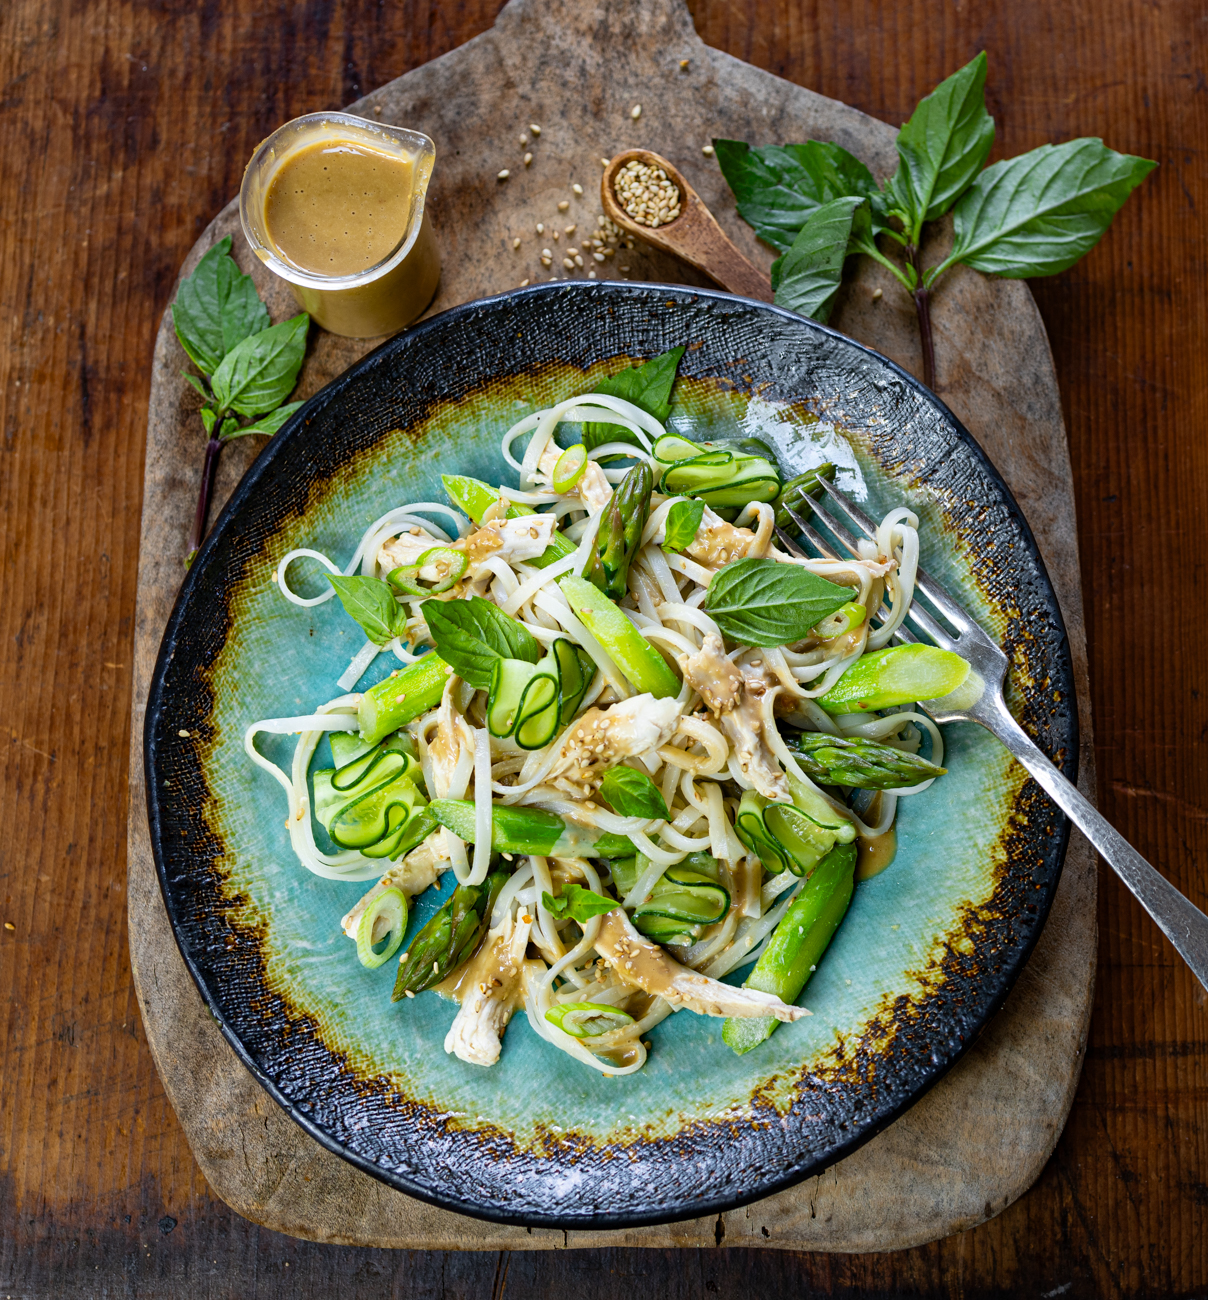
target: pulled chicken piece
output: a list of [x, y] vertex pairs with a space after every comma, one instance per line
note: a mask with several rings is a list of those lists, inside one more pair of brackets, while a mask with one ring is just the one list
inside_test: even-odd
[[667, 743], [676, 732], [680, 715], [680, 705], [672, 698], [658, 699], [647, 693], [602, 708], [592, 707], [572, 724], [550, 771], [549, 781], [557, 788], [575, 797], [588, 797], [599, 785], [605, 772], [623, 759], [647, 754]]
[[454, 977], [454, 996], [460, 998], [460, 1007], [444, 1041], [445, 1051], [468, 1063], [486, 1067], [495, 1064], [500, 1057], [502, 1036], [516, 1008], [524, 1003], [528, 979], [534, 970], [544, 969], [543, 964], [526, 960], [525, 955], [532, 919], [516, 921], [510, 909], [498, 927], [489, 932], [477, 954]]

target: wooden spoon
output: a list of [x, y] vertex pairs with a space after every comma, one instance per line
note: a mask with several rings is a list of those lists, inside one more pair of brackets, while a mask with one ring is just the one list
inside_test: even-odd
[[[692, 187], [668, 160], [648, 150], [632, 149], [614, 156], [601, 177], [601, 198], [605, 214], [629, 234], [660, 250], [673, 254], [707, 275], [729, 292], [764, 302], [773, 302], [771, 281], [744, 256], [730, 240]], [[620, 204], [614, 188], [618, 171], [634, 159], [663, 169], [681, 194], [681, 212], [674, 220], [653, 228], [635, 221]]]

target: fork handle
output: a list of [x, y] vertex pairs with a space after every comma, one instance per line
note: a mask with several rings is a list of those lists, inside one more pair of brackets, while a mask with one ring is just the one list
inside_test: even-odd
[[1130, 845], [1050, 761], [1003, 706], [993, 718], [977, 719], [995, 734], [1079, 828], [1166, 935], [1203, 986], [1208, 990], [1208, 917], [1172, 885]]

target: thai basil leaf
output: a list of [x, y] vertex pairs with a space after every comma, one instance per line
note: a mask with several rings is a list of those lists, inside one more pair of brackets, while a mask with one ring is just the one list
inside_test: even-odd
[[1113, 151], [1096, 138], [1081, 138], [1056, 146], [1046, 145], [985, 169], [959, 201], [954, 212], [955, 242], [949, 258], [927, 278], [930, 284], [944, 268], [959, 262], [986, 273], [1017, 279], [1055, 274], [1068, 269], [1097, 243], [1130, 193], [1158, 165], [1153, 161]]
[[887, 206], [903, 215], [911, 242], [916, 242], [922, 222], [935, 220], [949, 210], [985, 165], [994, 141], [995, 123], [985, 108], [984, 95], [987, 61], [984, 51], [922, 99], [907, 123], [901, 128], [897, 140], [899, 168], [886, 187]]
[[[739, 141], [717, 139], [712, 142], [722, 171], [735, 196], [738, 214], [754, 228], [756, 235], [783, 253], [788, 251], [805, 222], [822, 205], [838, 198], [857, 195], [871, 198], [879, 193], [871, 173], [861, 161], [836, 144], [822, 141], [754, 147]], [[876, 214], [876, 230], [884, 228], [883, 216]]]
[[543, 890], [542, 903], [555, 919], [569, 918], [583, 924], [594, 916], [602, 915], [619, 907], [618, 902], [572, 882], [563, 886], [562, 894], [556, 898]]
[[225, 237], [207, 251], [192, 274], [182, 282], [172, 309], [174, 327], [184, 350], [204, 374], [213, 374], [225, 356], [244, 339], [268, 327], [269, 315], [257, 293], [251, 276], [243, 274], [230, 256], [231, 238]]
[[668, 807], [660, 790], [647, 774], [626, 766], [619, 766], [610, 769], [605, 773], [600, 786], [600, 794], [614, 812], [621, 816], [635, 816], [650, 819], [667, 819], [669, 815]]
[[196, 376], [182, 370], [181, 375], [203, 398], [207, 403], [210, 399], [210, 394], [202, 381]]
[[328, 574], [328, 579], [335, 591], [346, 613], [358, 623], [370, 640], [379, 645], [385, 645], [397, 635], [406, 621], [406, 610], [399, 605], [387, 583], [380, 579], [362, 575], [342, 576]]
[[517, 659], [532, 663], [538, 662], [541, 652], [539, 643], [523, 625], [483, 598], [474, 596], [469, 599], [443, 602], [429, 599], [422, 609], [438, 654], [466, 682], [477, 689], [489, 689], [493, 664], [500, 659]]
[[846, 196], [821, 205], [807, 220], [787, 253], [772, 266], [772, 280], [775, 304], [823, 323], [829, 318], [840, 284], [844, 262], [850, 250], [855, 212], [866, 206], [866, 199], [856, 196]]
[[295, 384], [304, 357], [310, 317], [304, 311], [291, 319], [247, 337], [225, 356], [213, 375], [212, 386], [219, 409], [230, 409], [247, 416], [263, 415], [273, 410], [289, 395]]
[[665, 524], [665, 538], [662, 547], [665, 551], [675, 553], [681, 552], [694, 541], [703, 519], [704, 501], [694, 498], [679, 501], [673, 504], [668, 513]]
[[[680, 346], [636, 366], [601, 380], [594, 386], [596, 392], [621, 398], [634, 404], [661, 423], [665, 422], [670, 412], [670, 397], [678, 365], [686, 348]], [[591, 422], [584, 425], [583, 440], [588, 451], [607, 442], [624, 442], [638, 445], [638, 439], [628, 429], [614, 424]]]
[[722, 567], [711, 581], [703, 606], [728, 638], [741, 644], [766, 647], [778, 646], [803, 639], [817, 623], [837, 610], [852, 597], [851, 589], [830, 582], [798, 565], [767, 559], [740, 559]]
[[212, 435], [218, 419], [216, 411], [206, 405], [205, 407], [200, 408], [200, 414], [204, 428], [208, 435]]
[[304, 403], [300, 401], [284, 405], [253, 423], [235, 429], [227, 438], [243, 436], [253, 434], [270, 436], [276, 433], [281, 427]]

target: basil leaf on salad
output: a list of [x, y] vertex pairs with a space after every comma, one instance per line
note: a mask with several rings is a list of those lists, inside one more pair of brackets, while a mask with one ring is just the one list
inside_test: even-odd
[[221, 410], [230, 409], [247, 416], [263, 415], [275, 409], [293, 389], [304, 357], [310, 317], [304, 311], [293, 318], [243, 339], [222, 361], [213, 374], [212, 385], [216, 402]]
[[445, 602], [430, 600], [424, 604], [423, 610], [437, 653], [466, 682], [477, 689], [490, 689], [492, 667], [498, 659], [516, 659], [537, 664], [541, 654], [539, 642], [521, 623], [506, 614], [490, 601], [474, 596], [469, 599]]
[[244, 339], [268, 327], [271, 320], [257, 293], [251, 276], [243, 274], [229, 256], [231, 241], [229, 235], [209, 249], [191, 275], [183, 280], [172, 308], [173, 324], [180, 343], [191, 360], [207, 375], [214, 374], [225, 356]]
[[676, 502], [671, 507], [666, 518], [663, 550], [672, 553], [681, 552], [693, 542], [701, 525], [705, 504], [702, 500], [693, 498]]
[[725, 636], [733, 641], [752, 646], [774, 647], [804, 639], [818, 622], [836, 611], [852, 597], [851, 589], [830, 582], [798, 565], [769, 559], [749, 558], [735, 561], [722, 567], [713, 578], [702, 606], [718, 624]]
[[555, 919], [572, 919], [582, 924], [593, 917], [602, 915], [617, 908], [619, 904], [615, 901], [577, 884], [570, 883], [563, 886], [562, 894], [556, 898], [543, 890], [542, 903]]
[[984, 104], [987, 59], [984, 50], [922, 99], [896, 139], [900, 166], [886, 187], [887, 207], [902, 216], [910, 243], [917, 243], [922, 222], [935, 220], [949, 210], [984, 165], [994, 143], [995, 125]]
[[1013, 278], [1052, 275], [1068, 269], [1098, 242], [1133, 189], [1157, 166], [1156, 162], [1114, 151], [1095, 138], [1080, 138], [1056, 146], [1044, 145], [1021, 156], [994, 164], [979, 175], [954, 209], [955, 243], [947, 260], [926, 275], [929, 284], [947, 267], [958, 262], [983, 272]]
[[775, 305], [825, 323], [828, 319], [836, 298], [853, 231], [853, 222], [857, 210], [866, 206], [866, 199], [856, 196], [844, 196], [822, 205], [807, 219], [788, 252], [772, 266], [772, 278]]
[[635, 816], [650, 819], [668, 819], [669, 811], [661, 791], [647, 774], [627, 766], [617, 766], [605, 773], [600, 786], [600, 794], [614, 812], [621, 816]]
[[[685, 350], [685, 346], [678, 346], [637, 366], [600, 380], [593, 391], [629, 401], [661, 423], [665, 422], [670, 412], [670, 398], [679, 362]], [[607, 442], [622, 442], [638, 445], [637, 437], [622, 426], [607, 423], [589, 422], [583, 427], [583, 441], [588, 451]]]
[[757, 236], [785, 254], [808, 218], [824, 204], [845, 196], [871, 197], [880, 193], [869, 168], [838, 144], [822, 141], [755, 147], [740, 141], [715, 139], [712, 144], [723, 174], [735, 196], [738, 214], [752, 226]]
[[328, 574], [328, 578], [344, 609], [363, 629], [370, 640], [379, 645], [385, 645], [398, 635], [406, 620], [406, 610], [399, 605], [387, 583], [380, 579], [362, 575], [343, 576]]

